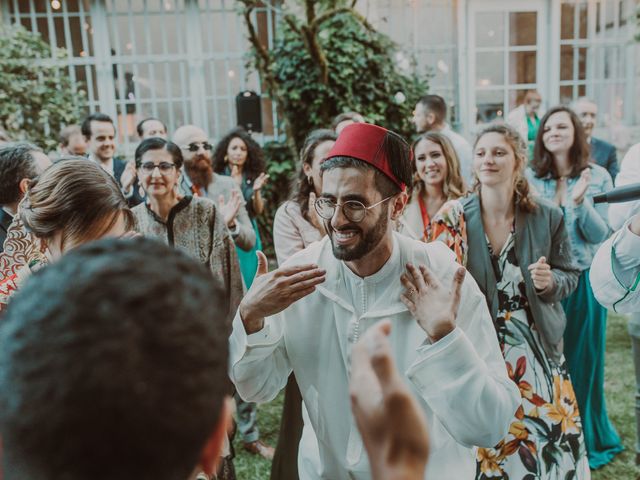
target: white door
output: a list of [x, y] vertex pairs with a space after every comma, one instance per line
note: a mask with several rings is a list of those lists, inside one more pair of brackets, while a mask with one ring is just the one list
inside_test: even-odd
[[466, 121], [471, 131], [476, 130], [478, 126], [500, 118], [505, 118], [511, 110], [520, 104], [526, 90], [537, 89], [545, 100], [547, 71], [549, 61], [546, 44], [546, 0], [515, 1], [511, 0], [468, 0], [468, 23], [467, 88], [469, 104]]

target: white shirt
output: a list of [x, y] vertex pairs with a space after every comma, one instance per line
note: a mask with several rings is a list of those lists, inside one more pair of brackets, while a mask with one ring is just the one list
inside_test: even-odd
[[451, 129], [451, 128], [447, 123], [439, 133], [443, 134], [450, 140], [459, 159], [462, 176], [469, 187], [471, 184], [473, 178], [472, 173], [472, 160], [473, 162], [472, 148], [468, 141], [463, 137]]
[[640, 311], [640, 237], [631, 231], [629, 227], [631, 220], [630, 218], [625, 225], [601, 246], [594, 257], [590, 271], [590, 281], [596, 299], [604, 306], [620, 313], [632, 313]]
[[[427, 470], [427, 478], [458, 479], [473, 478], [475, 473], [475, 446], [492, 447], [503, 438], [520, 403], [520, 395], [516, 386], [508, 377], [493, 324], [483, 296], [471, 275], [466, 275], [456, 330], [433, 345], [399, 298], [403, 289], [399, 279], [403, 267], [408, 262], [428, 265], [445, 284], [449, 284], [458, 266], [451, 251], [442, 243], [427, 244], [394, 233], [393, 255], [378, 273], [366, 278], [357, 278], [344, 264], [333, 256], [330, 240], [326, 237], [293, 256], [285, 265], [316, 263], [327, 271], [326, 281], [311, 294], [277, 315], [267, 318], [261, 331], [247, 336], [239, 313], [234, 320], [230, 346], [230, 375], [242, 397], [247, 401], [270, 402], [286, 384], [289, 373], [294, 371], [318, 441], [321, 473], [313, 468], [299, 472], [302, 479], [367, 479], [371, 477], [368, 460], [351, 412], [349, 396], [349, 366], [352, 346], [367, 329], [384, 318], [392, 320], [392, 331], [389, 338], [396, 363], [426, 414], [431, 442], [431, 454]], [[302, 442], [299, 454], [299, 465], [305, 465], [306, 452]]]
[[[640, 183], [640, 142], [630, 148], [624, 157], [621, 164], [620, 170], [615, 179], [615, 186], [619, 187], [635, 183]], [[613, 229], [620, 229], [623, 224], [636, 213], [640, 213], [640, 200], [627, 202], [609, 204], [609, 220], [610, 224]]]

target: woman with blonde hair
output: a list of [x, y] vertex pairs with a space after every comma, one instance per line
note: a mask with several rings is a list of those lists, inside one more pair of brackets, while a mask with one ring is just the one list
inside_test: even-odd
[[467, 268], [485, 295], [510, 377], [518, 385], [522, 399], [505, 438], [494, 447], [478, 449], [476, 478], [543, 479], [569, 478], [586, 479], [590, 476], [578, 406], [563, 353], [562, 339], [566, 320], [560, 301], [568, 296], [576, 286], [579, 273], [573, 264], [569, 239], [561, 210], [550, 202], [532, 196], [524, 171], [527, 163], [527, 146], [516, 130], [505, 124], [492, 124], [479, 133], [474, 146], [474, 171], [476, 182], [473, 194], [461, 201], [467, 229], [468, 255]]
[[67, 157], [48, 168], [41, 176], [32, 181], [8, 232], [4, 245], [4, 251], [0, 256], [0, 312], [12, 295], [32, 272], [57, 259], [67, 251], [90, 241], [109, 236], [121, 236], [133, 229], [135, 221], [119, 186], [113, 178], [96, 164], [80, 157]]
[[454, 148], [449, 139], [440, 133], [428, 132], [420, 136], [413, 145], [414, 157], [414, 186], [408, 205], [399, 221], [398, 230], [402, 234], [427, 242], [438, 240], [447, 244], [455, 253], [459, 262], [464, 265], [466, 261], [466, 234], [464, 222], [455, 226], [450, 222], [451, 218], [460, 219], [461, 206], [458, 199], [466, 194], [466, 186], [462, 177], [460, 164]]

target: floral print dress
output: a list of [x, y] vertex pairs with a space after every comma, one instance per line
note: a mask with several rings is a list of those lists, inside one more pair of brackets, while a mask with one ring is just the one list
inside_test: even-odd
[[499, 255], [495, 255], [487, 241], [497, 281], [499, 308], [495, 326], [510, 378], [518, 385], [523, 400], [511, 423], [507, 436], [493, 448], [478, 448], [476, 480], [541, 480], [590, 479], [590, 474], [577, 402], [564, 358], [559, 366], [549, 359], [545, 353], [528, 304], [523, 276], [516, 257], [513, 231]]

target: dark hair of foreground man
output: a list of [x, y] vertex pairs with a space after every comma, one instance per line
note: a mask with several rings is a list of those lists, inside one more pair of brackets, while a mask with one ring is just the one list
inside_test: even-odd
[[200, 462], [202, 451], [212, 447], [212, 434], [220, 429], [226, 385], [228, 327], [223, 317], [223, 301], [208, 271], [185, 255], [150, 239], [117, 240], [109, 239], [82, 246], [33, 276], [11, 302], [0, 327], [0, 432], [2, 436], [4, 480], [21, 479], [99, 480], [120, 479], [186, 480]]

